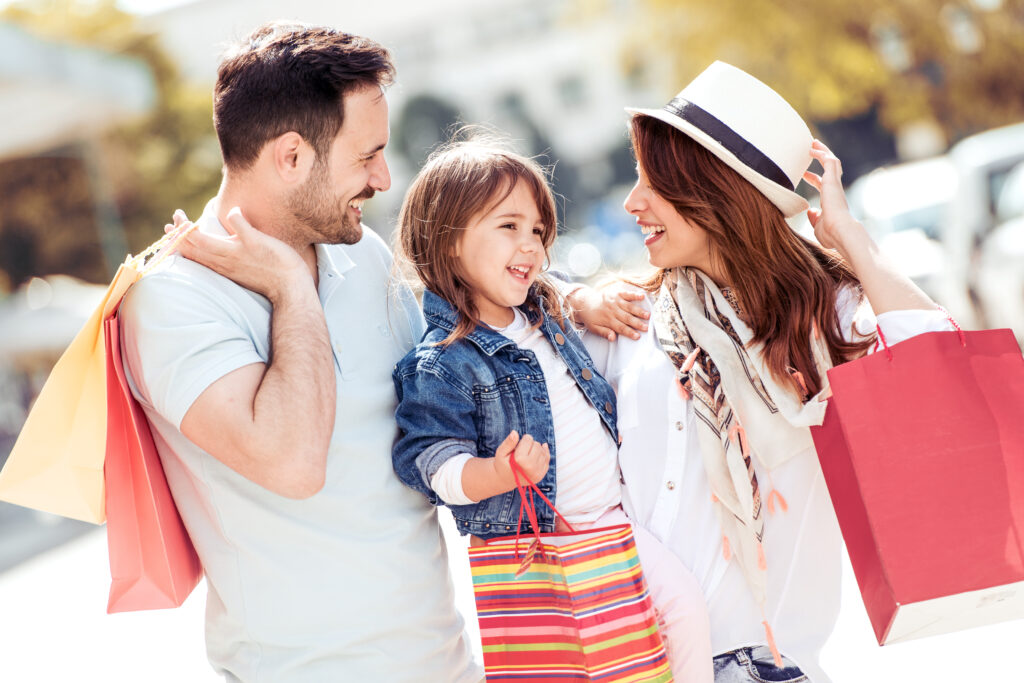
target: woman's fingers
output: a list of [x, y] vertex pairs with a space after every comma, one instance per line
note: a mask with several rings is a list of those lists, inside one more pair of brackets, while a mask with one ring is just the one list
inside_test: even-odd
[[813, 187], [820, 192], [822, 187], [822, 181], [821, 177], [814, 173], [810, 171], [806, 171], [803, 175], [803, 179], [807, 182]]

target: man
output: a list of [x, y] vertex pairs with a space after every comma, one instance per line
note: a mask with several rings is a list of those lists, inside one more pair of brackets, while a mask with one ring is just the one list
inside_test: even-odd
[[362, 202], [391, 185], [383, 153], [389, 134], [384, 88], [394, 76], [388, 52], [372, 41], [323, 28], [272, 24], [260, 27], [221, 62], [214, 94], [214, 120], [225, 164], [223, 184], [181, 249], [191, 259], [173, 258], [133, 287], [121, 308], [126, 369], [150, 421], [172, 492], [205, 568], [208, 586], [206, 637], [209, 660], [229, 681], [479, 681], [482, 673], [471, 660], [447, 570], [447, 557], [434, 510], [393, 476], [389, 454], [395, 433], [392, 367], [419, 338], [423, 325], [414, 299], [389, 280], [391, 255], [380, 238], [360, 225]]

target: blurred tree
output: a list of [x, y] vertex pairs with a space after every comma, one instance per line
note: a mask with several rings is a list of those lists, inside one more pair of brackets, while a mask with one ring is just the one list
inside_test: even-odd
[[[211, 122], [212, 106], [209, 92], [186, 83], [154, 35], [141, 32], [134, 16], [117, 9], [113, 0], [48, 0], [11, 6], [0, 13], [0, 18], [42, 37], [82, 45], [139, 58], [149, 65], [158, 91], [154, 110], [142, 120], [112, 129], [91, 144], [92, 175], [99, 174], [112, 189], [114, 204], [125, 230], [128, 246], [134, 253], [159, 237], [174, 208], [184, 208], [191, 216], [200, 214], [205, 201], [215, 193], [220, 179], [221, 158]], [[7, 160], [0, 164], [0, 230], [0, 265], [14, 287], [31, 275], [61, 272], [99, 282], [109, 278], [99, 245], [96, 194], [80, 148], [74, 147], [24, 159]]]
[[1024, 0], [820, 0], [812, 4], [791, 0], [639, 0], [639, 19], [631, 48], [670, 63], [668, 90], [686, 83], [712, 61], [719, 58], [751, 72], [774, 87], [808, 119], [820, 122], [855, 118], [873, 110], [889, 132], [920, 122], [936, 123], [950, 143], [973, 132], [1024, 119], [1024, 9]]

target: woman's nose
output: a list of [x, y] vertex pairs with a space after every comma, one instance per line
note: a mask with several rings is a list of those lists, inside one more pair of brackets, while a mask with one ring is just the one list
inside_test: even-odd
[[624, 201], [623, 206], [626, 212], [630, 214], [633, 214], [637, 213], [643, 209], [644, 203], [639, 183], [637, 183], [631, 190]]

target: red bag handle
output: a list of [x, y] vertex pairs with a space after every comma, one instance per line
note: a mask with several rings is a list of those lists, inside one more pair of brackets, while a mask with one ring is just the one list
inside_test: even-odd
[[[945, 315], [947, 319], [954, 327], [959, 335], [962, 347], [966, 348], [966, 338], [962, 329], [944, 307], [936, 306]], [[889, 361], [893, 361], [893, 355], [880, 326], [876, 322], [876, 329], [879, 340], [885, 350]]]
[[524, 511], [531, 523], [536, 544], [540, 544], [541, 540], [535, 502], [531, 494], [536, 493], [549, 507], [571, 532], [576, 531], [561, 514], [553, 504], [525, 474], [515, 459], [514, 452], [509, 457], [510, 465], [520, 497], [520, 507], [516, 533], [516, 558], [519, 559], [519, 541], [521, 534], [521, 527]]

